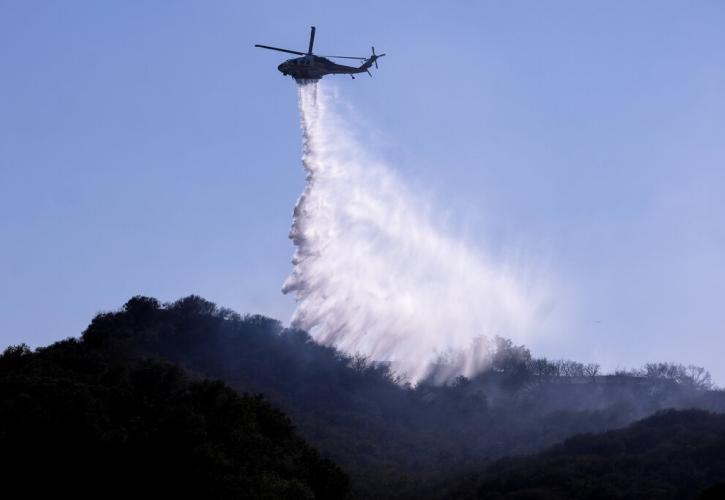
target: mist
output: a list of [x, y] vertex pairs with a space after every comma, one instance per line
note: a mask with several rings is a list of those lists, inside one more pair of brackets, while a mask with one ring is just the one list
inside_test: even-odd
[[499, 336], [524, 341], [535, 325], [536, 309], [541, 300], [541, 286], [510, 263], [494, 259], [485, 249], [471, 247], [438, 223], [435, 211], [409, 190], [392, 168], [373, 157], [337, 111], [342, 103], [328, 88], [311, 82], [297, 86], [304, 144], [302, 162], [307, 175], [306, 186], [295, 207], [290, 237], [295, 245], [292, 273], [283, 286], [283, 293], [294, 293], [297, 304], [291, 325], [309, 331], [317, 342], [380, 362], [388, 362], [401, 378], [414, 384], [435, 370], [437, 377], [445, 379], [460, 375], [470, 376], [485, 368], [490, 358], [492, 337]]

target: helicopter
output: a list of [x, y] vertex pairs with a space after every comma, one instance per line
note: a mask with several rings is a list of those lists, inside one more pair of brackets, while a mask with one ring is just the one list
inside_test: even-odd
[[[299, 83], [304, 83], [308, 81], [316, 81], [329, 74], [349, 74], [355, 80], [355, 74], [366, 72], [372, 77], [369, 68], [374, 64], [378, 69], [377, 59], [386, 55], [384, 54], [376, 55], [374, 47], [372, 47], [372, 54], [369, 58], [346, 56], [319, 56], [312, 53], [315, 36], [316, 28], [311, 26], [309, 45], [307, 53], [265, 45], [255, 44], [256, 47], [300, 55], [300, 57], [287, 60], [278, 66], [278, 70], [285, 76], [291, 76]], [[363, 60], [362, 66], [357, 67], [344, 65], [335, 63], [327, 58]]]

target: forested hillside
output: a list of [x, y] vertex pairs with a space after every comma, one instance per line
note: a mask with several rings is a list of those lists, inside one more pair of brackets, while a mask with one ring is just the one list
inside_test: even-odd
[[398, 382], [387, 366], [343, 354], [312, 342], [305, 332], [283, 328], [278, 321], [258, 316], [242, 316], [194, 296], [164, 306], [152, 298], [135, 297], [119, 311], [97, 315], [83, 335], [83, 345], [132, 357], [167, 359], [205, 376], [218, 377], [240, 392], [260, 392], [289, 414], [303, 437], [350, 473], [356, 496], [416, 496], [449, 477], [468, 470], [479, 470], [492, 458], [535, 451], [556, 443], [574, 434], [618, 428], [663, 408], [699, 408], [720, 411], [725, 409], [723, 392], [712, 390], [705, 370], [659, 362], [628, 372], [601, 375], [597, 366], [565, 361], [552, 361], [532, 357], [528, 350], [500, 338], [495, 341], [490, 368], [472, 379], [459, 378], [444, 385], [423, 382], [414, 388]]
[[290, 419], [259, 396], [241, 395], [219, 381], [191, 378], [178, 366], [161, 361], [131, 359], [116, 352], [91, 348], [87, 343], [69, 339], [33, 353], [23, 346], [8, 348], [0, 358], [0, 476], [3, 486], [3, 498], [114, 498], [303, 499], [345, 499], [349, 490], [349, 479], [335, 464], [323, 458], [295, 434]]
[[683, 499], [699, 497], [717, 499], [725, 498], [725, 415], [695, 410], [677, 411], [669, 410], [640, 421], [626, 428], [595, 435], [577, 435], [535, 456], [501, 459], [481, 472], [449, 482], [452, 490], [437, 492], [442, 496], [455, 498], [506, 499], [616, 500], [621, 499]]

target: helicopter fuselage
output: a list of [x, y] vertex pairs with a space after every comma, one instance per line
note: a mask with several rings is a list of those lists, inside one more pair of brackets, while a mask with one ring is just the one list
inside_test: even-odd
[[278, 66], [278, 70], [285, 76], [289, 75], [298, 80], [318, 80], [328, 74], [346, 74], [361, 73], [366, 71], [366, 69], [344, 65], [337, 64], [323, 57], [312, 55], [307, 55], [297, 58], [289, 59]]

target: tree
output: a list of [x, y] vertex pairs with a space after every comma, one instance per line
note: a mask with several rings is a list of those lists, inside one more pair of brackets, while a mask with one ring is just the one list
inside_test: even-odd
[[583, 366], [583, 371], [585, 376], [592, 378], [593, 382], [600, 371], [600, 365], [595, 363], [589, 363]]

